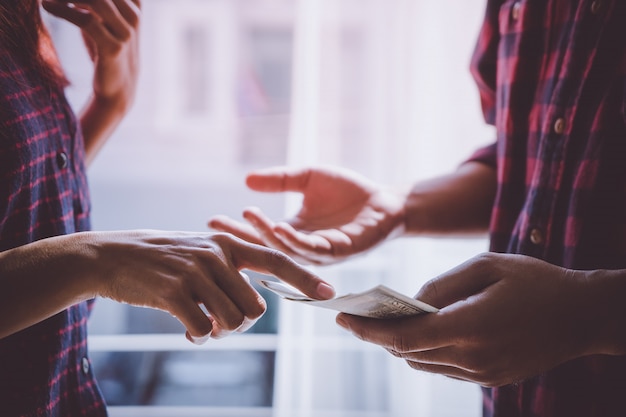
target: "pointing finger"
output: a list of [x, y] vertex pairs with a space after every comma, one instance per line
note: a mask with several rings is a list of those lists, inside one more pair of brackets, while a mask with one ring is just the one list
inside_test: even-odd
[[334, 297], [335, 293], [331, 285], [327, 283], [311, 272], [299, 265], [292, 259], [283, 253], [263, 246], [255, 245], [239, 240], [237, 251], [232, 254], [236, 266], [242, 269], [248, 269], [263, 273], [271, 274], [297, 288], [307, 295], [317, 299], [328, 299]]

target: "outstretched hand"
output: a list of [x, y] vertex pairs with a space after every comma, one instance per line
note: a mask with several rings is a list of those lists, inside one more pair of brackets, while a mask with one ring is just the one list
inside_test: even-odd
[[[99, 270], [105, 274], [99, 277], [99, 295], [132, 305], [143, 305], [167, 311], [179, 319], [187, 327], [187, 337], [194, 342], [205, 341], [208, 337], [221, 338], [234, 331], [246, 331], [265, 312], [266, 304], [262, 297], [253, 289], [246, 276], [240, 273], [241, 268], [274, 275], [314, 298], [323, 299], [334, 296], [334, 290], [318, 277], [300, 266], [280, 252], [249, 243], [230, 235], [174, 232], [136, 231], [132, 232], [113, 232], [93, 234], [92, 244], [97, 248], [103, 263]], [[199, 307], [203, 305], [208, 315]]]
[[347, 170], [332, 168], [301, 168], [276, 167], [251, 173], [246, 180], [248, 187], [255, 191], [276, 193], [281, 192], [295, 192], [303, 195], [302, 205], [294, 217], [285, 221], [276, 222], [266, 216], [260, 209], [252, 207], [244, 210], [243, 217], [248, 223], [240, 222], [225, 216], [217, 216], [210, 219], [209, 226], [213, 229], [234, 234], [245, 240], [280, 250], [301, 263], [310, 264], [329, 264], [367, 250], [380, 243], [403, 225], [403, 196], [383, 189], [367, 179]]
[[110, 232], [83, 232], [49, 238], [0, 253], [0, 267], [3, 278], [3, 289], [0, 293], [0, 339], [48, 318], [75, 303], [99, 296], [108, 298], [124, 303], [167, 311], [179, 320], [187, 329], [187, 338], [195, 343], [202, 343], [210, 337], [217, 338], [223, 337], [234, 331], [246, 331], [264, 313], [266, 306], [264, 299], [257, 293], [241, 270], [246, 269], [273, 275], [296, 287], [312, 298], [327, 299], [335, 295], [331, 286], [280, 252], [244, 241], [231, 235], [221, 234], [139, 230]]
[[369, 319], [343, 314], [337, 315], [337, 323], [361, 339], [380, 345], [396, 356], [405, 360], [412, 368], [474, 382], [487, 386], [499, 386], [520, 381], [550, 369], [568, 360], [597, 352], [597, 323], [586, 307], [591, 301], [588, 281], [585, 272], [564, 269], [533, 258], [517, 255], [483, 254], [427, 283], [415, 297], [442, 309], [437, 313], [396, 320]]

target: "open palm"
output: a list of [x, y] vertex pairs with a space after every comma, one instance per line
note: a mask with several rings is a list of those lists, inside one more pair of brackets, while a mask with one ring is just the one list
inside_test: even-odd
[[243, 216], [248, 223], [239, 222], [224, 216], [215, 216], [208, 224], [214, 229], [232, 233], [244, 239], [283, 251], [302, 263], [327, 264], [341, 260], [371, 248], [385, 239], [402, 223], [402, 199], [400, 195], [382, 189], [374, 183], [351, 171], [328, 167], [299, 169], [278, 167], [252, 173], [247, 178], [247, 185], [253, 190], [263, 192], [297, 192], [303, 195], [302, 205], [294, 217], [285, 221], [275, 222], [267, 217], [260, 209], [252, 207], [244, 210]]

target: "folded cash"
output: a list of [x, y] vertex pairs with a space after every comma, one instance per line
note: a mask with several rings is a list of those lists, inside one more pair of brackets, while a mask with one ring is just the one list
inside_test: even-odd
[[440, 311], [438, 309], [418, 300], [408, 297], [382, 285], [373, 288], [364, 292], [353, 294], [349, 294], [328, 300], [317, 300], [309, 298], [295, 289], [276, 281], [258, 280], [259, 284], [285, 299], [295, 301], [359, 316], [384, 319], [396, 318]]

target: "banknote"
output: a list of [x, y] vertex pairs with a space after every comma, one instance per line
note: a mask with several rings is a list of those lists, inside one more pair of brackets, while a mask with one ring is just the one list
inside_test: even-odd
[[366, 291], [358, 293], [351, 293], [328, 300], [317, 300], [309, 298], [296, 289], [279, 282], [259, 279], [259, 284], [285, 299], [351, 314], [365, 317], [385, 319], [403, 317], [426, 313], [437, 312], [438, 309], [428, 304], [401, 294], [383, 285], [379, 285]]

